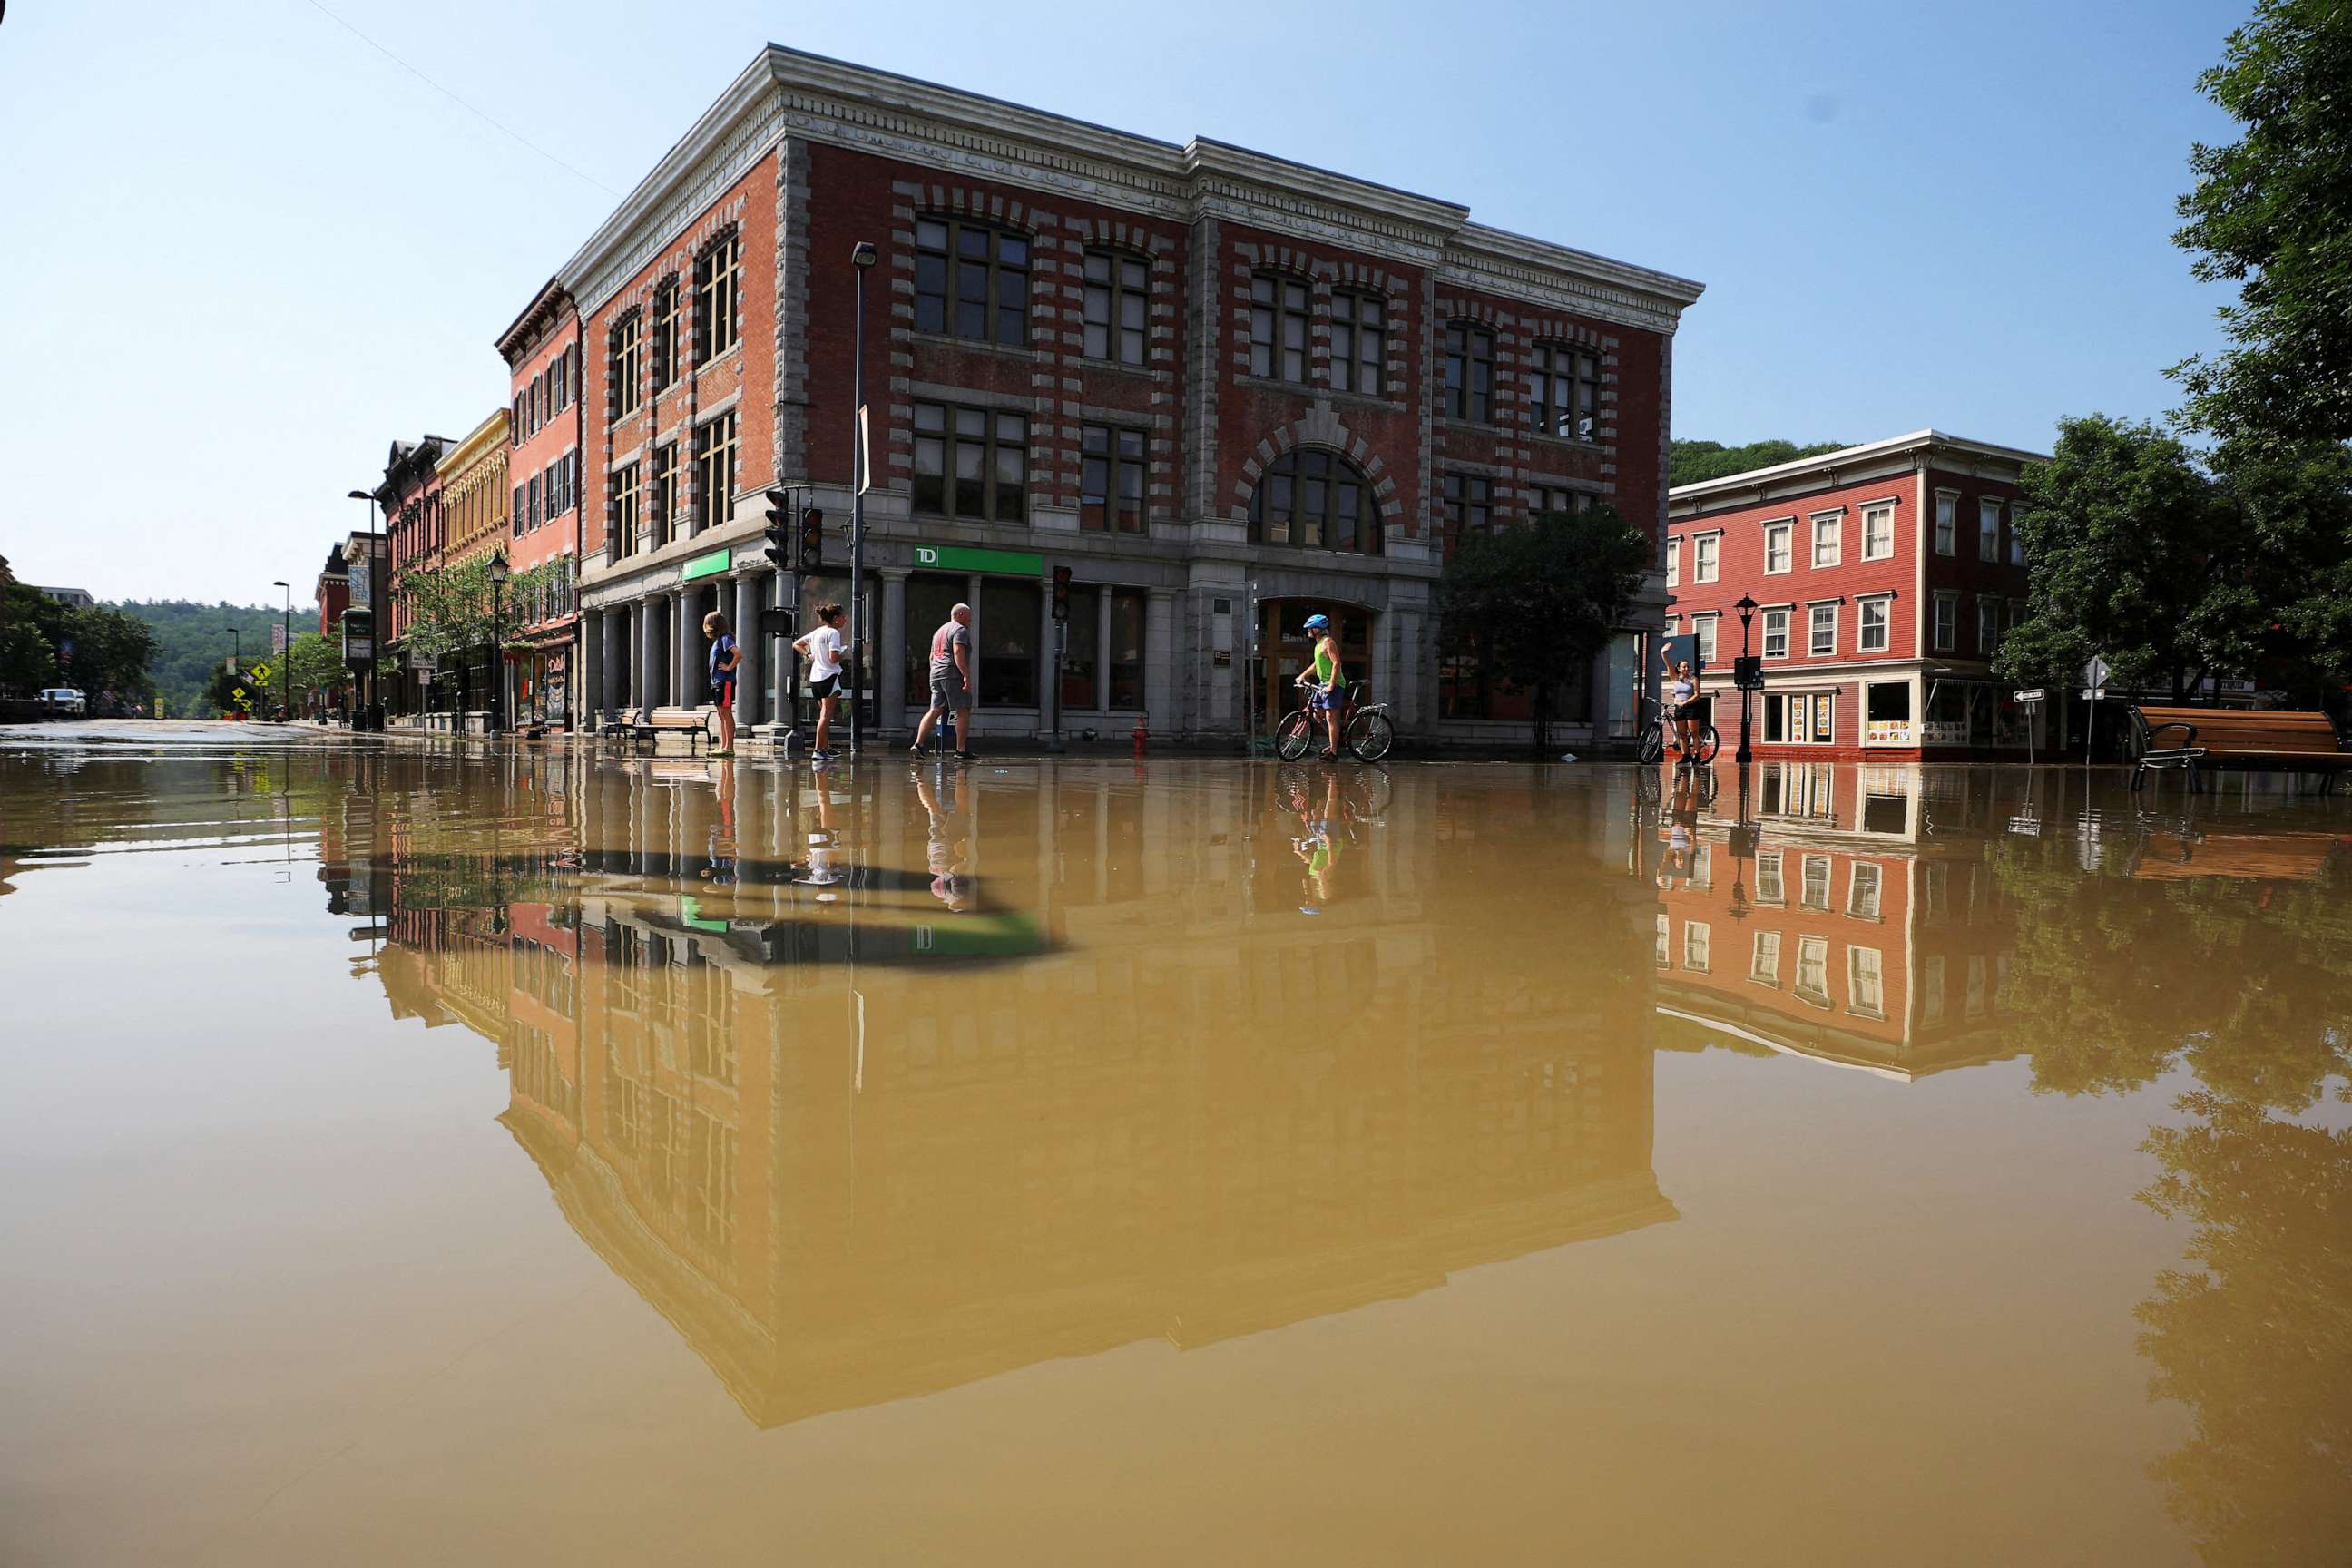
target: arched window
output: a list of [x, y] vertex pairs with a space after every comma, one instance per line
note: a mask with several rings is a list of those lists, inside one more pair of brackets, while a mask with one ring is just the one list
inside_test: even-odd
[[1252, 500], [1253, 540], [1265, 544], [1369, 553], [1381, 552], [1381, 513], [1371, 481], [1343, 456], [1333, 450], [1309, 447], [1293, 450], [1271, 464], [1260, 479]]

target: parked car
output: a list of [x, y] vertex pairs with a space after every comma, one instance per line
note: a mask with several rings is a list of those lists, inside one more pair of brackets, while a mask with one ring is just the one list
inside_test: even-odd
[[44, 689], [37, 697], [43, 711], [53, 716], [82, 717], [88, 713], [88, 700], [83, 690], [68, 688]]

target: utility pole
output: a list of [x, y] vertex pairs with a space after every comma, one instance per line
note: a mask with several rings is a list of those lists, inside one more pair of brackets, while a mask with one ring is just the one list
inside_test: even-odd
[[863, 572], [865, 547], [863, 498], [867, 478], [865, 469], [866, 416], [863, 389], [864, 286], [866, 273], [878, 258], [877, 247], [869, 241], [859, 241], [853, 247], [852, 262], [855, 279], [853, 349], [853, 453], [851, 511], [851, 543], [852, 689], [850, 695], [850, 749], [854, 757], [861, 749], [868, 626], [863, 591]]

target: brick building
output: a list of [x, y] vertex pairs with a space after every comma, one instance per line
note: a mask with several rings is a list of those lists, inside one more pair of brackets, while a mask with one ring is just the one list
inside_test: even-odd
[[551, 279], [497, 342], [509, 372], [511, 564], [516, 574], [516, 637], [526, 646], [510, 670], [514, 722], [569, 727], [575, 709], [576, 594], [583, 510], [581, 504], [583, 408], [578, 319], [568, 292]]
[[[1433, 590], [1459, 533], [1605, 501], [1648, 526], [1662, 526], [1673, 331], [1698, 284], [1475, 224], [1465, 207], [1199, 139], [1180, 146], [771, 46], [557, 274], [581, 318], [583, 707], [703, 701], [701, 616], [718, 606], [748, 626], [762, 606], [795, 602], [760, 552], [763, 489], [798, 489], [827, 516], [827, 573], [808, 592], [844, 600], [852, 437], [853, 247], [874, 245], [863, 331], [875, 483], [867, 500], [866, 695], [885, 732], [904, 730], [925, 699], [921, 648], [953, 602], [974, 605], [981, 731], [1026, 735], [1059, 722], [1233, 740], [1287, 704], [1310, 611], [1332, 613], [1352, 663], [1409, 733], [1472, 742], [1523, 732], [1513, 695], [1455, 668], [1441, 686]], [[1565, 739], [1627, 726], [1664, 590], [1654, 577], [1609, 654], [1559, 702]], [[774, 644], [750, 637], [738, 718], [749, 725], [775, 717]], [[1076, 582], [1057, 691], [1048, 579], [1063, 564]]]
[[318, 634], [323, 637], [333, 638], [352, 599], [352, 586], [342, 544], [332, 544], [315, 584], [314, 595], [319, 609]]
[[[437, 466], [439, 514], [443, 523], [441, 547], [434, 564], [443, 567], [455, 566], [505, 548], [511, 537], [508, 489], [510, 438], [508, 410], [500, 407], [487, 416], [445, 454]], [[443, 670], [447, 704], [457, 711], [485, 714], [491, 708], [491, 685], [505, 670], [486, 639], [480, 647], [457, 651], [455, 670]], [[511, 689], [505, 712], [513, 714]]]
[[453, 444], [446, 437], [426, 435], [415, 441], [394, 440], [389, 447], [383, 479], [374, 495], [385, 524], [389, 583], [384, 597], [388, 625], [379, 631], [384, 641], [382, 700], [388, 714], [404, 715], [425, 711], [426, 694], [423, 674], [411, 668], [404, 639], [414, 619], [397, 587], [404, 574], [440, 563], [444, 535], [437, 463]]
[[1731, 660], [1741, 651], [1738, 600], [1756, 601], [1751, 646], [1762, 658], [1767, 688], [1754, 699], [1753, 742], [1761, 755], [1881, 760], [1953, 758], [2026, 747], [2022, 713], [1993, 682], [1990, 662], [2004, 631], [2023, 616], [2029, 581], [2013, 521], [2021, 473], [2045, 456], [1951, 437], [1931, 429], [1676, 489], [1670, 494], [1666, 552], [1669, 634], [1695, 634], [1705, 667], [1701, 679], [1727, 750], [1736, 743], [1739, 698], [1731, 687]]

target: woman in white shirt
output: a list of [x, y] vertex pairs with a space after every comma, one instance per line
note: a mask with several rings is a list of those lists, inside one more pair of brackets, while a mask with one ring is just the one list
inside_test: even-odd
[[1674, 749], [1685, 756], [1696, 748], [1695, 726], [1701, 714], [1696, 700], [1697, 688], [1689, 660], [1681, 660], [1675, 665], [1667, 692], [1669, 715], [1674, 721], [1677, 738]]
[[817, 626], [792, 645], [809, 661], [809, 686], [818, 706], [812, 759], [818, 762], [829, 760], [830, 726], [836, 704], [844, 636], [839, 628], [844, 611], [838, 603], [824, 603], [816, 607]]

